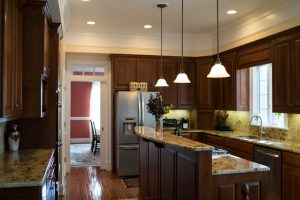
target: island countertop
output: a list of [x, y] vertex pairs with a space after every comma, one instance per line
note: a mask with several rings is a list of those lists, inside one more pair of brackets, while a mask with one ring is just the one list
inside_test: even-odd
[[135, 130], [136, 135], [140, 136], [144, 138], [158, 143], [171, 145], [177, 147], [194, 151], [208, 151], [214, 149], [214, 147], [206, 144], [184, 138], [176, 136], [176, 135], [165, 132], [161, 134], [156, 133], [154, 129], [149, 127], [143, 126], [137, 126], [136, 125]]
[[44, 183], [45, 179], [45, 173], [48, 167], [49, 161], [54, 153], [54, 149], [30, 149], [26, 150], [22, 150], [14, 152], [5, 152], [0, 154], [0, 188], [23, 187], [29, 187], [40, 186]]
[[235, 174], [253, 172], [257, 172], [270, 171], [270, 168], [264, 165], [263, 165], [234, 156], [230, 154], [226, 154], [228, 155], [213, 155], [212, 158], [212, 174], [214, 175]]

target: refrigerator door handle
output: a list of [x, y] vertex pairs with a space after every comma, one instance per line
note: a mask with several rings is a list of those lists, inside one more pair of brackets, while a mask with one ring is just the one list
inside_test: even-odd
[[144, 125], [144, 113], [145, 107], [144, 96], [142, 92], [140, 93], [141, 97], [141, 105], [142, 105], [141, 109], [140, 113], [141, 111], [141, 123], [143, 127]]
[[141, 102], [142, 104], [141, 99], [141, 93], [138, 93], [138, 120], [137, 124], [138, 126], [142, 126], [142, 119], [141, 121], [142, 110], [141, 112], [142, 107]]
[[119, 148], [125, 150], [138, 150], [139, 149], [139, 145], [120, 145]]

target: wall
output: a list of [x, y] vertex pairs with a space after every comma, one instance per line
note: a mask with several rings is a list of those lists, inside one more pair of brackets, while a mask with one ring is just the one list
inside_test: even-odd
[[5, 134], [6, 123], [1, 123], [0, 126], [0, 153], [3, 153], [5, 150], [5, 137], [4, 132]]
[[[272, 128], [264, 128], [267, 137], [276, 138], [274, 139], [293, 140], [300, 141], [300, 114], [287, 114], [288, 118], [288, 130], [284, 129]], [[257, 134], [258, 130], [257, 127], [250, 127], [249, 125], [250, 117], [250, 112], [242, 111], [226, 111], [229, 115], [227, 120], [227, 124], [233, 129], [235, 126], [235, 131], [242, 131], [247, 133], [256, 134]]]
[[87, 118], [87, 119], [75, 120], [71, 119], [71, 138], [89, 138], [90, 134], [90, 123], [88, 119], [90, 116], [90, 98], [91, 92], [92, 82], [72, 82], [71, 85], [71, 118], [74, 117]]

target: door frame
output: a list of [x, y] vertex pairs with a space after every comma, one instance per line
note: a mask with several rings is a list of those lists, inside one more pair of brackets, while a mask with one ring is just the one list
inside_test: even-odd
[[[89, 82], [100, 81], [101, 89], [101, 97], [100, 95], [101, 103], [101, 126], [104, 128], [101, 131], [100, 142], [101, 146], [100, 157], [100, 165], [101, 169], [112, 171], [112, 154], [111, 150], [112, 146], [112, 130], [110, 122], [112, 118], [111, 101], [112, 103], [111, 90], [111, 62], [106, 60], [104, 61], [68, 60], [67, 62], [66, 75], [66, 85], [65, 89], [66, 95], [65, 118], [65, 123], [64, 121], [66, 132], [65, 142], [66, 162], [66, 171], [70, 173], [70, 131], [71, 97], [71, 81], [80, 82]], [[105, 68], [104, 76], [81, 76], [73, 75], [71, 71], [71, 67], [94, 67], [99, 66]], [[102, 105], [103, 100], [108, 105]]]

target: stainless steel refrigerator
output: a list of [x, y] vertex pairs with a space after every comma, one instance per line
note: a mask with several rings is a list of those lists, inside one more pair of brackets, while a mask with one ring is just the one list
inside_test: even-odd
[[144, 126], [155, 127], [155, 120], [154, 116], [147, 111], [147, 104], [151, 94], [156, 96], [156, 92], [141, 92], [121, 91], [116, 94], [116, 119], [115, 123], [116, 139], [115, 145], [116, 149], [116, 172], [119, 177], [132, 176], [137, 176], [139, 173], [139, 146], [136, 135], [134, 134], [134, 130], [135, 126]]

